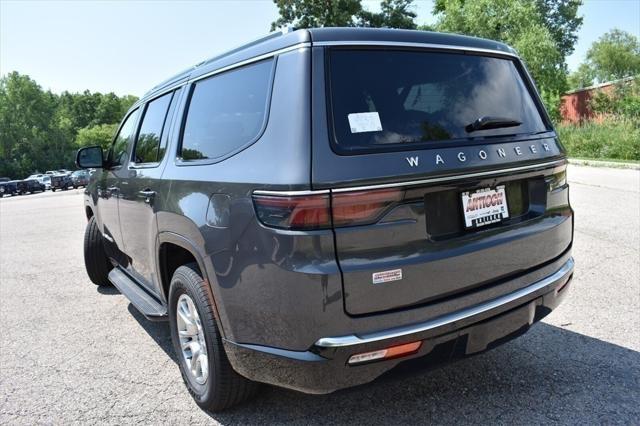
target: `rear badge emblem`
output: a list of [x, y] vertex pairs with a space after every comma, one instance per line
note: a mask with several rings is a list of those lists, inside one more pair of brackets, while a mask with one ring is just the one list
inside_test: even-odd
[[372, 274], [372, 280], [373, 284], [378, 284], [395, 281], [401, 280], [403, 278], [402, 273], [402, 269], [397, 269], [393, 270], [377, 272]]

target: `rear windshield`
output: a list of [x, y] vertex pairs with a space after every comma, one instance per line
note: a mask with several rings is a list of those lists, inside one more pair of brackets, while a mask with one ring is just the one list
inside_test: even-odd
[[[466, 141], [493, 136], [532, 134], [548, 130], [514, 62], [509, 59], [466, 54], [391, 50], [367, 50], [335, 49], [330, 51], [329, 64], [330, 93], [335, 142], [339, 151], [411, 149], [441, 141], [462, 144]], [[473, 122], [485, 125], [473, 127]], [[486, 126], [488, 119], [493, 125]]]

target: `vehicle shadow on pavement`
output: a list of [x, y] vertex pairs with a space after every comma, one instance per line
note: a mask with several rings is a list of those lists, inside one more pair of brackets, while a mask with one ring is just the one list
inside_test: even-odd
[[[338, 423], [361, 424], [405, 424], [428, 423], [447, 424], [496, 423], [521, 424], [558, 422], [563, 423], [634, 423], [640, 416], [640, 353], [623, 347], [544, 323], [536, 325], [525, 335], [501, 347], [438, 369], [385, 377], [370, 384], [325, 395], [309, 395], [265, 385], [256, 399], [222, 413], [207, 413], [222, 425], [244, 424], [334, 424]], [[131, 304], [128, 310], [163, 350], [176, 362], [167, 324], [147, 321]]]
[[170, 331], [168, 322], [156, 322], [148, 320], [129, 302], [128, 311], [139, 324], [154, 340], [159, 347], [176, 363], [178, 360], [172, 346]]
[[105, 286], [107, 285], [103, 285], [99, 286], [95, 286], [97, 287], [97, 292], [103, 295], [118, 295], [122, 294], [120, 292], [115, 286], [111, 285]]

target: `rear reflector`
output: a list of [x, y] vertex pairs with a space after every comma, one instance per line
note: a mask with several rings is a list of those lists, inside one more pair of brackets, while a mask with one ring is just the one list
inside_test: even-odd
[[350, 357], [347, 364], [353, 365], [378, 360], [395, 358], [412, 354], [418, 351], [421, 345], [422, 341], [417, 341], [380, 350], [356, 354]]

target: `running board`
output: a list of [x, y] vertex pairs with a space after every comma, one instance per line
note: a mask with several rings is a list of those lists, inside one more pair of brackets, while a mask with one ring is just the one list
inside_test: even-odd
[[111, 271], [108, 276], [109, 281], [129, 300], [134, 307], [148, 319], [152, 321], [162, 321], [167, 320], [167, 309], [155, 298], [150, 294], [118, 267], [114, 267]]

